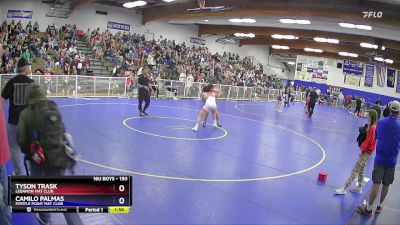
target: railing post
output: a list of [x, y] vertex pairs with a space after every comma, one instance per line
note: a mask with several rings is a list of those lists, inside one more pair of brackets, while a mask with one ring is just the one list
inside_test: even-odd
[[202, 83], [199, 83], [198, 95], [198, 99], [201, 98], [202, 88]]
[[183, 97], [186, 98], [186, 82], [185, 80], [183, 87], [184, 88], [183, 93]]
[[237, 91], [236, 100], [238, 100], [239, 93], [240, 89], [240, 87], [237, 87]]
[[231, 89], [232, 86], [230, 85], [228, 89], [227, 101], [228, 99], [229, 101]]
[[111, 77], [109, 77], [109, 81], [108, 90], [108, 96], [110, 96], [111, 82]]
[[[253, 88], [249, 91], [251, 91], [250, 97], [250, 101], [252, 101], [253, 93], [253, 89], [255, 88]], [[257, 91], [256, 92], [257, 94]]]
[[124, 86], [124, 96], [127, 96], [127, 81], [128, 77], [125, 77]]
[[56, 76], [56, 95], [58, 95], [58, 80], [59, 76], [57, 74]]
[[96, 76], [92, 76], [94, 77], [94, 89], [93, 87], [94, 91], [94, 96], [96, 96]]
[[76, 78], [75, 83], [75, 97], [79, 96], [78, 95], [78, 75], [75, 75]]

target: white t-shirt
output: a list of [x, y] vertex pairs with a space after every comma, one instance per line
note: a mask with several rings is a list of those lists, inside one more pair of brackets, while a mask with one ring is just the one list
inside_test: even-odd
[[179, 81], [185, 81], [186, 79], [186, 74], [185, 73], [181, 73], [179, 79]]
[[143, 67], [139, 68], [139, 70], [137, 72], [137, 74], [138, 76], [143, 74]]
[[193, 85], [194, 79], [192, 75], [189, 75], [186, 79], [186, 85], [190, 87], [191, 86]]

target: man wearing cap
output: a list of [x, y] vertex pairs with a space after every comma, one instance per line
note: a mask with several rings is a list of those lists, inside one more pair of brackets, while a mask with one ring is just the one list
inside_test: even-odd
[[6, 100], [10, 100], [8, 124], [7, 128], [9, 147], [10, 145], [11, 156], [13, 164], [13, 175], [21, 175], [20, 158], [20, 150], [17, 143], [17, 126], [20, 114], [27, 106], [26, 96], [26, 92], [28, 84], [34, 82], [32, 79], [27, 76], [30, 72], [30, 65], [27, 59], [21, 58], [17, 64], [17, 71], [18, 75], [10, 79], [6, 84], [2, 92], [1, 106], [3, 110]]
[[376, 198], [381, 184], [383, 185], [380, 196], [380, 202], [375, 211], [375, 213], [380, 213], [383, 209], [382, 205], [389, 190], [389, 186], [393, 183], [398, 154], [400, 150], [400, 122], [399, 118], [400, 110], [400, 103], [397, 101], [392, 101], [389, 106], [390, 112], [389, 116], [379, 121], [377, 127], [375, 134], [377, 139], [376, 155], [373, 173], [372, 175], [373, 185], [369, 198], [368, 204], [365, 204], [358, 207], [358, 212], [365, 215], [371, 216], [373, 212], [372, 206]]

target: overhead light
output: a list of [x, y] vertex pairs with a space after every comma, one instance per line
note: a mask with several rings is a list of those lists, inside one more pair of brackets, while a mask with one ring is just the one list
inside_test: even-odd
[[318, 49], [308, 48], [304, 48], [305, 51], [309, 52], [322, 53], [323, 51], [324, 50]]
[[348, 23], [339, 23], [339, 26], [346, 28], [356, 28], [354, 24]]
[[393, 60], [389, 59], [387, 59], [384, 60], [386, 63], [393, 64]]
[[228, 20], [230, 21], [228, 22], [237, 23], [256, 23], [256, 20], [255, 19], [247, 18], [233, 18]]
[[358, 56], [358, 54], [352, 53], [347, 54], [350, 56], [348, 57], [352, 57], [357, 58]]
[[287, 46], [275, 45], [270, 46], [274, 49], [279, 49], [286, 50], [291, 49]]
[[378, 45], [367, 43], [360, 43], [360, 46], [365, 48], [369, 48], [378, 49]]
[[204, 22], [209, 22], [209, 20], [205, 19]]
[[298, 24], [307, 25], [312, 23], [308, 20], [295, 20], [295, 23]]
[[255, 34], [251, 33], [235, 33], [234, 36], [242, 38], [254, 38], [255, 36]]
[[287, 24], [296, 24], [307, 25], [312, 23], [308, 20], [303, 20], [287, 19], [282, 19], [278, 20], [282, 23]]
[[172, 2], [176, 0], [174, 0], [162, 0], [165, 2]]
[[386, 49], [384, 45], [383, 47], [382, 45], [381, 50], [385, 50]]
[[375, 57], [374, 59], [375, 61], [384, 62], [389, 64], [393, 64], [393, 60], [391, 59], [385, 59], [381, 57]]
[[366, 30], [372, 30], [372, 27], [368, 25], [355, 25], [357, 29]]
[[317, 42], [327, 43], [338, 44], [339, 42], [340, 41], [336, 39], [324, 38], [316, 37], [313, 39]]
[[358, 56], [358, 54], [345, 52], [339, 52], [338, 54], [342, 56], [351, 57], [357, 58]]
[[295, 62], [291, 61], [287, 62], [288, 65], [295, 65]]
[[147, 2], [145, 1], [136, 1], [132, 2], [128, 2], [123, 4], [123, 7], [127, 8], [131, 8], [143, 6], [147, 4]]
[[254, 19], [249, 18], [246, 18], [242, 19], [242, 22], [245, 23], [254, 23], [257, 21]]
[[275, 39], [281, 39], [292, 40], [296, 40], [300, 38], [293, 35], [286, 35], [274, 34], [270, 36]]
[[367, 30], [372, 30], [372, 27], [368, 25], [357, 25], [350, 23], [339, 23], [339, 27], [340, 26], [344, 28], [356, 29]]

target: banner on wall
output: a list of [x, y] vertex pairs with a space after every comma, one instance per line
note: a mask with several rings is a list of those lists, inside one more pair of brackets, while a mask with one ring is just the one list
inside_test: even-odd
[[195, 37], [191, 37], [190, 39], [190, 43], [201, 45], [205, 45], [206, 44], [206, 40], [201, 38]]
[[128, 24], [119, 23], [110, 21], [108, 21], [107, 26], [108, 29], [113, 29], [125, 31], [130, 31], [130, 25]]
[[8, 10], [7, 17], [8, 18], [19, 18], [28, 19], [32, 19], [33, 11], [31, 10]]
[[345, 79], [344, 82], [345, 84], [350, 85], [356, 86], [360, 86], [361, 81], [361, 77], [360, 76], [350, 75], [346, 75], [344, 79]]
[[295, 77], [296, 80], [300, 80], [304, 81], [311, 82], [326, 84], [327, 82], [328, 73], [327, 66], [325, 62], [325, 59], [321, 58], [302, 56], [298, 56], [297, 61]]
[[363, 76], [363, 63], [359, 62], [353, 62], [348, 60], [344, 60], [343, 65], [343, 74], [348, 75], [361, 76], [359, 77]]
[[377, 85], [380, 87], [384, 87], [385, 85], [385, 76], [386, 68], [381, 66], [376, 66], [377, 80]]
[[400, 69], [397, 73], [397, 81], [396, 92], [399, 93], [400, 93]]
[[375, 66], [374, 65], [366, 64], [365, 71], [365, 77], [364, 86], [369, 87], [373, 87], [374, 75], [375, 70]]
[[387, 68], [387, 87], [394, 88], [395, 82], [395, 80], [396, 70], [394, 69]]

